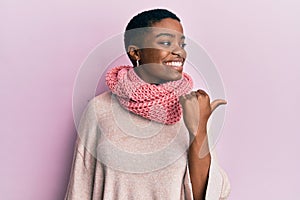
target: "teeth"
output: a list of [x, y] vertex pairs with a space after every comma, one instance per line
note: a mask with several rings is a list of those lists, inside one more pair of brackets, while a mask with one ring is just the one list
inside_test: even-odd
[[182, 66], [182, 62], [167, 62], [166, 65], [180, 67], [178, 66]]

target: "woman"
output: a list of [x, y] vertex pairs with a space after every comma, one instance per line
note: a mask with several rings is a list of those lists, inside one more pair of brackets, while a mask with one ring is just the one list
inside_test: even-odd
[[155, 9], [143, 12], [132, 18], [126, 28], [125, 38], [125, 48], [134, 67], [124, 66], [115, 67], [107, 73], [106, 82], [111, 91], [101, 94], [90, 101], [81, 119], [78, 131], [79, 135], [75, 149], [73, 165], [69, 184], [66, 199], [158, 199], [225, 199], [229, 193], [229, 183], [224, 172], [218, 166], [210, 152], [207, 141], [207, 122], [211, 113], [218, 105], [227, 103], [223, 100], [217, 100], [210, 104], [209, 96], [202, 90], [191, 92], [193, 84], [191, 77], [182, 71], [186, 56], [183, 29], [179, 18], [168, 10], [160, 9]]

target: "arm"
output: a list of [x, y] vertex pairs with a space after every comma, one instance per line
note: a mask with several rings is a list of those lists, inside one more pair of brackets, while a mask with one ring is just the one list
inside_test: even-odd
[[191, 180], [194, 199], [199, 200], [205, 199], [205, 194], [207, 186], [209, 170], [210, 165], [211, 161], [211, 156], [209, 150], [207, 135], [207, 122], [212, 112], [218, 105], [224, 104], [227, 102], [224, 100], [216, 100], [210, 104], [210, 100], [208, 95], [202, 90], [198, 90], [197, 92], [193, 92], [180, 98], [180, 102], [183, 108], [183, 115], [185, 124], [189, 132], [194, 138], [189, 148], [188, 153], [188, 160]]
[[[192, 189], [194, 197], [195, 200], [205, 199], [205, 194], [207, 186], [209, 170], [210, 165], [211, 161], [211, 156], [208, 148], [206, 128], [201, 128], [199, 127], [197, 134], [194, 139], [189, 148], [188, 153], [188, 159], [191, 181], [192, 185]], [[199, 151], [203, 152], [207, 152], [200, 159], [199, 157]]]
[[[96, 113], [97, 110], [95, 100], [90, 101], [82, 115], [78, 129], [78, 135], [77, 140], [75, 145], [73, 161], [69, 182], [66, 193], [65, 200], [72, 200], [91, 199], [96, 196], [94, 190], [95, 178], [97, 174], [101, 176], [101, 170], [96, 168], [101, 166], [97, 165], [96, 150], [97, 142], [97, 138], [100, 131], [98, 128]], [[97, 184], [101, 184], [100, 180]]]
[[70, 178], [65, 198], [65, 200], [90, 199], [92, 198], [94, 181], [94, 177], [96, 162], [96, 160], [93, 155], [92, 155], [88, 152], [87, 151], [81, 141], [79, 137], [76, 142], [73, 160], [73, 163], [71, 171]]

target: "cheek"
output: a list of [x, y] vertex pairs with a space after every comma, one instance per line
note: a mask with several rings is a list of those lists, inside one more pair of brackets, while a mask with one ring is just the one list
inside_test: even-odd
[[152, 57], [153, 61], [156, 61], [156, 63], [160, 63], [167, 58], [170, 54], [170, 52], [168, 51], [156, 49], [156, 50], [153, 51]]
[[162, 56], [159, 56], [163, 59], [167, 58], [171, 53], [170, 51], [161, 51], [160, 54]]
[[145, 63], [159, 63], [164, 59], [171, 53], [168, 51], [157, 49], [150, 49], [152, 50], [148, 49], [150, 50], [144, 52], [143, 57], [143, 61], [144, 59]]

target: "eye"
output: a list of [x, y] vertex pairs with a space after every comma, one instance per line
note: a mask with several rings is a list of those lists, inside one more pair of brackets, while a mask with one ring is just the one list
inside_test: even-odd
[[181, 45], [180, 43], [181, 48], [185, 48], [187, 44], [186, 43], [182, 43]]
[[171, 46], [171, 42], [167, 41], [162, 41], [164, 42], [159, 42], [159, 44], [166, 46]]

